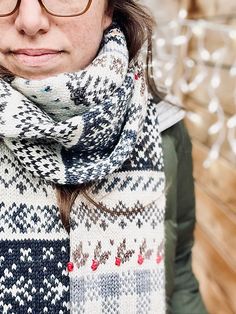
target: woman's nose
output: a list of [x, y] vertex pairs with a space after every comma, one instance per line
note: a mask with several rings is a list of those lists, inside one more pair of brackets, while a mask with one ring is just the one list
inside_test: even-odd
[[38, 0], [21, 0], [21, 2], [18, 10], [16, 14], [17, 14], [15, 21], [15, 25], [18, 31], [28, 36], [33, 37], [40, 33], [40, 34], [45, 33], [49, 30], [50, 25], [49, 18], [48, 14], [46, 13]]

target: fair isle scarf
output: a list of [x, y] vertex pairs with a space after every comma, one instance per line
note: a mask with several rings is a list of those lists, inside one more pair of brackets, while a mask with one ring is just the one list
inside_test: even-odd
[[165, 206], [163, 161], [157, 115], [155, 104], [149, 101], [142, 64], [138, 60], [129, 62], [128, 53], [125, 37], [117, 26], [113, 26], [106, 32], [100, 51], [92, 63], [85, 69], [75, 73], [65, 73], [42, 80], [27, 80], [19, 77], [0, 79], [0, 138], [19, 161], [22, 167], [34, 176], [55, 184], [68, 185], [79, 185], [88, 184], [87, 193], [95, 203], [90, 202], [81, 192], [73, 205], [70, 215], [70, 260], [67, 271], [70, 277], [70, 287], [71, 313], [152, 313], [165, 314], [164, 236], [164, 210]]

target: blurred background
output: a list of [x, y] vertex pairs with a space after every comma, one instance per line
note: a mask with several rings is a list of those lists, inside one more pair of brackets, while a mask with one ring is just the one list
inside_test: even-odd
[[205, 303], [210, 314], [236, 314], [236, 308], [236, 0], [143, 0], [144, 4], [150, 7], [157, 21], [157, 25], [153, 40], [155, 52], [155, 57], [153, 61], [153, 75], [159, 89], [171, 95], [170, 101], [186, 108], [187, 112], [185, 120], [192, 139], [197, 212], [197, 224], [195, 232], [196, 241], [193, 252], [193, 265], [194, 271], [200, 283], [201, 292]]

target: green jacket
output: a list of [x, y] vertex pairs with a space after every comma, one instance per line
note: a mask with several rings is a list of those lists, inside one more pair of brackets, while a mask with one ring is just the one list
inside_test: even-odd
[[167, 202], [165, 223], [166, 227], [166, 288], [167, 294], [168, 314], [206, 314], [207, 312], [200, 296], [198, 283], [192, 271], [192, 261], [191, 250], [194, 242], [193, 235], [195, 224], [195, 202], [194, 187], [192, 173], [192, 145], [188, 134], [183, 122], [180, 122], [162, 132], [163, 149], [166, 179], [166, 190]]

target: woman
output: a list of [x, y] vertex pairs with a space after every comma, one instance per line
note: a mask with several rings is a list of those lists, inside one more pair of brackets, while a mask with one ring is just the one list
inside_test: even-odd
[[[0, 295], [0, 312], [8, 313], [166, 313], [164, 262], [164, 240], [165, 180], [161, 142], [159, 130], [157, 104], [148, 94], [142, 65], [138, 57], [138, 52], [146, 39], [151, 36], [151, 25], [148, 14], [133, 1], [47, 0], [1, 0], [0, 5], [0, 63], [2, 68], [0, 114], [0, 180], [1, 184], [0, 197], [1, 284]], [[194, 281], [191, 293], [197, 296], [197, 285]], [[173, 136], [171, 129], [165, 136]], [[186, 272], [192, 276], [191, 269]]]

